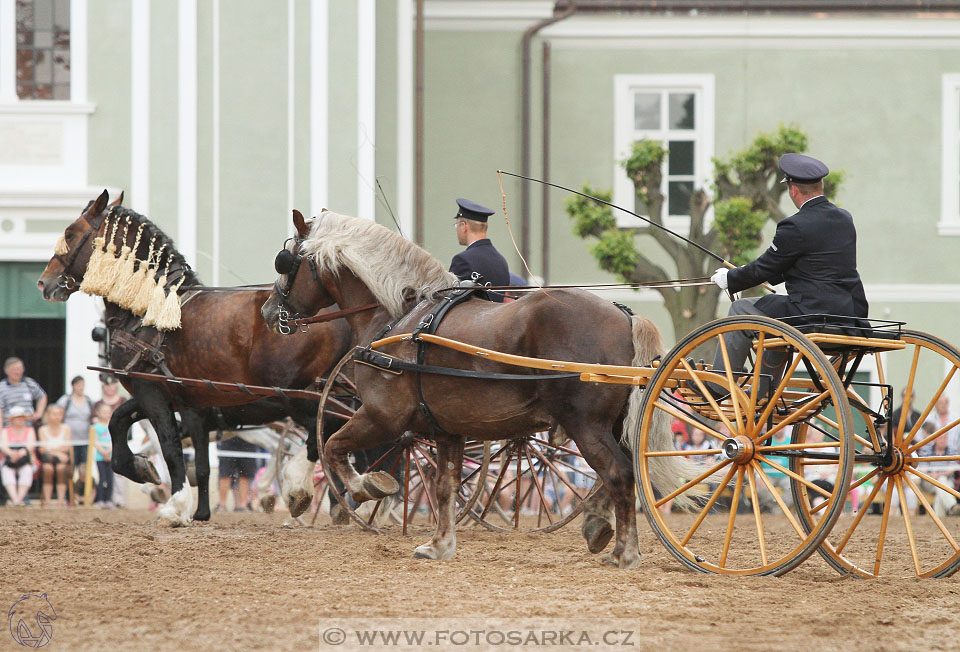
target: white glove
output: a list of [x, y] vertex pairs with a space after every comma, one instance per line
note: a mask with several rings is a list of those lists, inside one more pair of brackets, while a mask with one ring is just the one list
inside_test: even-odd
[[718, 268], [711, 277], [711, 281], [720, 287], [721, 291], [727, 289], [728, 285], [727, 276], [729, 270], [726, 268]]

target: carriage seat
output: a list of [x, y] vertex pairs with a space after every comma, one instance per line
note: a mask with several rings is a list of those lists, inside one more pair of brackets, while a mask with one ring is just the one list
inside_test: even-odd
[[804, 334], [822, 350], [829, 354], [838, 354], [854, 351], [865, 354], [905, 348], [905, 344], [901, 340], [901, 330], [905, 322], [901, 322], [821, 314], [814, 314], [780, 319], [785, 323], [791, 325]]

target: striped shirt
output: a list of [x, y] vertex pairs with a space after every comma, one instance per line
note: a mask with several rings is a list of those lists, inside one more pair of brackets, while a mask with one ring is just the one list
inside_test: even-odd
[[4, 426], [9, 423], [8, 414], [13, 407], [20, 406], [27, 408], [32, 414], [35, 409], [35, 403], [45, 397], [46, 393], [34, 379], [24, 376], [19, 384], [11, 385], [7, 379], [0, 381], [0, 409], [3, 413]]

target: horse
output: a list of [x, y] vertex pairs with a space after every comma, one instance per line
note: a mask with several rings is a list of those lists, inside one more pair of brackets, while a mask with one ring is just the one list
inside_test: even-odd
[[[407, 361], [460, 370], [519, 374], [530, 379], [489, 380], [407, 371], [390, 373], [368, 365], [357, 365], [355, 380], [363, 404], [350, 420], [327, 440], [321, 455], [359, 503], [397, 492], [396, 482], [385, 473], [358, 474], [349, 460], [349, 452], [392, 441], [408, 430], [430, 433], [438, 445], [437, 484], [438, 523], [431, 540], [415, 549], [414, 557], [441, 560], [456, 556], [455, 492], [459, 483], [465, 439], [492, 440], [525, 436], [559, 423], [603, 482], [600, 489], [588, 502], [583, 530], [590, 552], [602, 552], [616, 529], [616, 544], [603, 563], [621, 568], [634, 568], [641, 560], [636, 527], [633, 469], [624, 448], [633, 439], [640, 419], [641, 387], [585, 382], [570, 377], [537, 379], [550, 372], [501, 364], [441, 347], [427, 347], [418, 360], [418, 341], [399, 339], [376, 350]], [[389, 325], [391, 334], [410, 333], [458, 280], [426, 251], [373, 221], [324, 211], [309, 224], [294, 210], [293, 219], [297, 234], [277, 255], [278, 280], [261, 311], [265, 321], [276, 330], [281, 309], [307, 314], [336, 303], [344, 310], [374, 301], [380, 303], [375, 312], [360, 312], [345, 317], [361, 343], [369, 343]], [[450, 310], [437, 328], [437, 335], [505, 353], [558, 360], [632, 366], [648, 364], [664, 351], [660, 333], [649, 319], [627, 313], [583, 289], [539, 290], [507, 304], [472, 298]], [[694, 476], [689, 462], [678, 456], [661, 456], [651, 472], [654, 483], [665, 495]], [[656, 449], [673, 450], [673, 441], [667, 420], [660, 420], [650, 432]], [[411, 293], [416, 303], [409, 310]]]
[[[121, 197], [111, 205], [106, 189], [66, 229], [37, 284], [45, 300], [63, 303], [78, 289], [105, 296], [105, 322], [113, 344], [109, 359], [114, 368], [151, 372], [161, 371], [168, 375], [288, 388], [309, 387], [343, 356], [352, 344], [352, 334], [342, 319], [319, 324], [296, 337], [283, 337], [270, 332], [259, 317], [258, 309], [271, 293], [263, 289], [241, 289], [229, 292], [207, 292], [168, 236], [145, 217], [120, 205]], [[198, 409], [216, 407], [229, 409], [258, 400], [258, 396], [127, 378], [120, 380], [132, 397], [111, 416], [112, 470], [139, 483], [160, 483], [158, 474], [146, 457], [133, 455], [125, 437], [131, 423], [147, 417], [156, 431], [171, 479], [172, 496], [158, 511], [158, 521], [174, 526], [189, 524], [193, 498], [186, 481], [181, 442], [174, 413], [179, 411], [184, 432], [194, 440], [201, 502], [193, 519], [209, 520], [207, 432], [203, 423], [211, 415]], [[271, 421], [289, 414], [308, 424], [314, 433], [307, 443], [309, 455], [299, 470], [297, 494], [290, 504], [308, 507], [313, 493], [311, 477], [317, 454], [315, 431], [316, 406], [305, 413], [282, 403], [280, 409], [262, 410], [250, 424]], [[156, 320], [167, 317], [163, 327]]]

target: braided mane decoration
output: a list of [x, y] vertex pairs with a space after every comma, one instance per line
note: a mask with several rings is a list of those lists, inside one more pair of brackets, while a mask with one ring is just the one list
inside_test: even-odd
[[418, 299], [436, 301], [443, 297], [437, 290], [455, 285], [458, 278], [446, 270], [442, 263], [422, 248], [390, 230], [368, 219], [344, 216], [330, 211], [325, 211], [313, 221], [310, 234], [303, 244], [303, 254], [313, 256], [319, 272], [326, 272], [337, 275], [341, 268], [347, 268], [370, 289], [380, 304], [387, 308], [392, 316], [399, 317], [403, 312], [405, 291], [415, 290]]
[[[80, 289], [86, 293], [103, 297], [144, 318], [144, 325], [152, 325], [161, 330], [173, 330], [180, 327], [180, 307], [178, 296], [179, 288], [200, 285], [199, 280], [182, 255], [174, 247], [173, 241], [148, 219], [132, 210], [119, 206], [114, 206], [108, 211], [104, 228], [105, 236], [94, 237], [93, 250]], [[167, 276], [171, 270], [180, 270], [174, 286], [168, 287]], [[121, 250], [117, 252], [116, 233], [122, 222], [124, 226], [120, 240]], [[133, 228], [136, 234], [133, 245], [127, 244], [127, 236]], [[162, 276], [155, 278], [162, 269]]]

